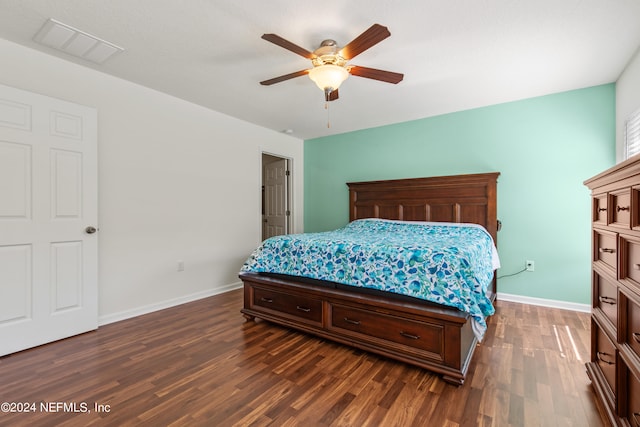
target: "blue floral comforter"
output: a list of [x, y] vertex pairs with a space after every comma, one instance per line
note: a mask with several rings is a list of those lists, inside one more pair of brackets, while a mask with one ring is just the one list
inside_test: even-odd
[[474, 332], [480, 341], [486, 330], [486, 317], [494, 313], [494, 308], [486, 294], [495, 269], [500, 267], [492, 238], [484, 228], [475, 224], [422, 223], [369, 219], [354, 221], [336, 231], [277, 236], [266, 240], [253, 253], [241, 268], [243, 272], [266, 272], [300, 276], [402, 294], [457, 308], [471, 315]]

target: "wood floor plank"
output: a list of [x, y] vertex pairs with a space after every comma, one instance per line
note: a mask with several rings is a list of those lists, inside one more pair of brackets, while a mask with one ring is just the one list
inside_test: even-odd
[[589, 314], [498, 301], [484, 340], [476, 349], [465, 384], [457, 388], [425, 370], [284, 328], [261, 320], [246, 322], [239, 312], [242, 305], [242, 292], [238, 290], [105, 326], [100, 330], [0, 358], [0, 402], [30, 402], [48, 404], [87, 405], [87, 411], [37, 411], [26, 413], [0, 412], [0, 425], [59, 426], [305, 426], [533, 426], [604, 426], [584, 366], [590, 351]]
[[345, 425], [355, 425], [360, 426], [365, 425], [372, 412], [380, 408], [378, 404], [381, 395], [383, 395], [385, 391], [382, 385], [374, 381], [369, 381], [361, 393], [357, 395], [350, 405], [345, 410], [341, 415], [341, 423]]

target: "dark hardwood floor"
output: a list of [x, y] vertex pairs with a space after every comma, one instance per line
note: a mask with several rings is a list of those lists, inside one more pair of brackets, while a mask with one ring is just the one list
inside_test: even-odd
[[584, 365], [589, 357], [589, 314], [498, 301], [485, 341], [477, 347], [465, 385], [455, 387], [426, 371], [260, 321], [246, 323], [240, 312], [243, 294], [238, 290], [105, 326], [93, 332], [0, 358], [0, 402], [13, 402], [13, 408], [32, 411], [19, 413], [0, 412], [0, 425], [59, 426], [143, 425], [156, 426], [307, 426], [605, 426], [598, 411]]

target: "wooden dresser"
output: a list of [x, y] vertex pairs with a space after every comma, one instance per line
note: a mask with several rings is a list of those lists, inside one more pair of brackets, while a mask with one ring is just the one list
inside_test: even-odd
[[614, 426], [640, 426], [640, 156], [636, 156], [585, 181], [592, 194], [592, 302], [591, 331], [591, 361], [585, 365], [602, 408]]

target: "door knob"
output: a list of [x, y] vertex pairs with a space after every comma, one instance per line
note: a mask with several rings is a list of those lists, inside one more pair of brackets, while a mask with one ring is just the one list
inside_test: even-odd
[[92, 234], [96, 232], [97, 230], [98, 229], [92, 226], [89, 226], [85, 228], [85, 232], [88, 234]]

